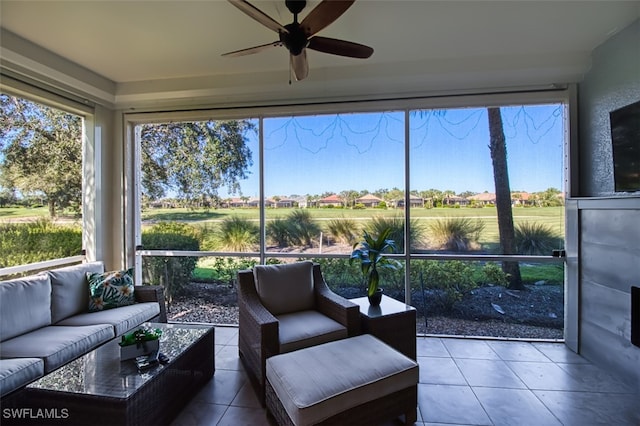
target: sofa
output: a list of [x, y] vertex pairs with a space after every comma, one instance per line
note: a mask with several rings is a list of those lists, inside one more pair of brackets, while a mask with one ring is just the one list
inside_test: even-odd
[[166, 311], [162, 286], [135, 286], [130, 303], [134, 303], [89, 313], [90, 292], [87, 274], [98, 277], [106, 274], [103, 262], [89, 262], [82, 264], [54, 269], [29, 276], [0, 282], [0, 396], [4, 396], [22, 387], [67, 363], [87, 353], [100, 345], [133, 329], [146, 322], [166, 322]]

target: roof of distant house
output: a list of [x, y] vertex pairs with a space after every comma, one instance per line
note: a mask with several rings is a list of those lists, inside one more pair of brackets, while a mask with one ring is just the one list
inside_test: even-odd
[[318, 201], [322, 202], [342, 202], [343, 200], [338, 195], [334, 194], [327, 197], [323, 198]]
[[380, 202], [383, 201], [382, 199], [374, 195], [370, 194], [366, 194], [356, 199], [356, 202], [369, 201], [376, 201]]
[[496, 196], [495, 193], [491, 193], [485, 192], [468, 197], [469, 200], [488, 201], [490, 201], [495, 200]]

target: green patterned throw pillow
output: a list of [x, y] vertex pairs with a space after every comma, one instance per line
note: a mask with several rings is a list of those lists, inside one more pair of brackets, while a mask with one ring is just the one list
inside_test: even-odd
[[132, 268], [122, 271], [112, 271], [101, 273], [94, 273], [88, 272], [87, 277], [90, 293], [89, 308], [89, 312], [95, 312], [123, 306], [131, 305], [135, 303], [134, 290], [134, 269]]

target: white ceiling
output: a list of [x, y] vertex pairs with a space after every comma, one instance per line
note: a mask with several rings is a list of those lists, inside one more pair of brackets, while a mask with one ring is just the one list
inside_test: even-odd
[[[266, 102], [278, 100], [401, 95], [575, 82], [588, 70], [592, 49], [640, 17], [640, 1], [438, 1], [358, 0], [343, 16], [318, 34], [369, 45], [375, 49], [373, 56], [367, 60], [346, 58], [309, 51], [310, 74], [307, 80], [289, 85], [288, 52], [282, 47], [244, 57], [221, 57], [222, 53], [275, 41], [278, 35], [245, 15], [229, 3], [221, 0], [109, 1], [94, 0], [74, 1], [0, 0], [0, 23], [2, 28], [100, 75], [114, 83], [113, 103], [121, 106], [156, 102], [160, 99], [202, 98], [222, 102]], [[282, 24], [292, 22], [292, 16], [284, 5], [284, 0], [273, 1], [253, 0], [253, 4]], [[300, 18], [319, 3], [310, 0]]]

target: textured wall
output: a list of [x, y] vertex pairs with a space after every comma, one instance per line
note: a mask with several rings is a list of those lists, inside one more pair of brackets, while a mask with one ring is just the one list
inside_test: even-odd
[[586, 357], [632, 384], [640, 391], [640, 348], [631, 345], [630, 337], [631, 304], [630, 287], [640, 285], [640, 193], [615, 193], [609, 115], [611, 111], [640, 100], [640, 20], [631, 25], [599, 47], [593, 53], [593, 66], [578, 88], [579, 106], [579, 195], [589, 198], [578, 199], [579, 231], [579, 308], [580, 352]]
[[604, 367], [636, 387], [640, 392], [640, 348], [633, 346], [630, 341], [631, 323], [631, 305], [630, 286], [640, 286], [640, 207], [634, 209], [633, 200], [628, 200], [629, 209], [615, 208], [601, 208], [604, 200], [597, 200], [595, 208], [591, 208], [588, 203], [580, 209], [581, 234], [580, 253], [581, 275], [580, 279], [581, 293], [580, 322], [580, 352], [587, 358]]
[[610, 133], [609, 113], [614, 110], [640, 100], [640, 19], [594, 50], [592, 67], [579, 87], [579, 126], [580, 184], [579, 191], [581, 196], [606, 196], [615, 194], [614, 188], [612, 149]]

